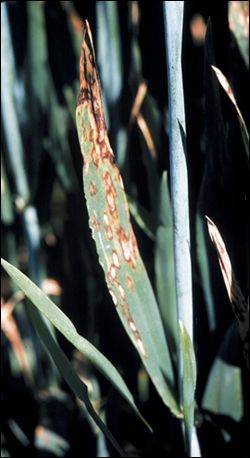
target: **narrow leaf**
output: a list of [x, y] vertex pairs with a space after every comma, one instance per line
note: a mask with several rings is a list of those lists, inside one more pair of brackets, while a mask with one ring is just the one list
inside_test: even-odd
[[156, 388], [165, 403], [176, 416], [180, 415], [176, 400], [173, 394], [174, 382], [173, 370], [161, 320], [154, 294], [138, 249], [134, 233], [131, 225], [128, 207], [122, 179], [115, 162], [114, 155], [109, 142], [104, 116], [101, 94], [91, 34], [88, 23], [86, 22], [80, 65], [80, 91], [76, 113], [76, 118], [79, 140], [84, 160], [83, 177], [85, 195], [89, 216], [89, 224], [92, 230], [92, 235], [95, 241], [100, 263], [103, 269], [107, 285], [120, 318], [128, 334], [140, 356]]
[[229, 256], [224, 242], [218, 229], [211, 219], [206, 216], [209, 234], [212, 241], [217, 251], [220, 266], [228, 296], [232, 306], [233, 312], [236, 318], [238, 324], [239, 332], [243, 345], [243, 351], [247, 366], [249, 368], [249, 308], [234, 274]]
[[[91, 362], [113, 385], [127, 401], [138, 415], [142, 418], [133, 400], [132, 394], [131, 394], [119, 373], [106, 357], [101, 353], [88, 341], [77, 333], [76, 329], [73, 324], [69, 319], [46, 295], [43, 291], [34, 284], [31, 280], [15, 267], [6, 261], [2, 259], [1, 263], [3, 267], [17, 285], [31, 301], [55, 327], [58, 330], [63, 334], [66, 339], [91, 361]], [[146, 423], [144, 419], [142, 420]]]
[[196, 365], [194, 352], [193, 345], [189, 336], [182, 322], [179, 321], [180, 332], [181, 338], [181, 347], [183, 374], [182, 396], [183, 402], [183, 407], [185, 428], [185, 432], [187, 447], [187, 449], [190, 453], [191, 449], [192, 434], [194, 419], [194, 396], [196, 384]]

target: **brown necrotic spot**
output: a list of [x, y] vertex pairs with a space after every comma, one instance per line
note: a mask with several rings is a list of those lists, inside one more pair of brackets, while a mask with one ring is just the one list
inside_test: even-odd
[[109, 190], [106, 194], [107, 201], [111, 215], [115, 217], [117, 216], [116, 205], [115, 196], [112, 190], [110, 192]]
[[89, 170], [89, 161], [85, 160], [84, 161], [84, 172], [87, 174]]
[[138, 339], [137, 337], [136, 344], [139, 350], [144, 357], [147, 357], [147, 354], [142, 341], [139, 337]]
[[105, 230], [107, 238], [109, 239], [107, 240], [112, 240], [113, 238], [113, 234], [112, 230], [110, 226], [107, 226]]
[[120, 266], [119, 258], [117, 252], [114, 250], [113, 249], [112, 255], [113, 265], [114, 263], [115, 267], [119, 268]]
[[89, 189], [89, 193], [92, 198], [97, 192], [97, 189], [94, 183], [91, 181], [90, 184]]
[[129, 263], [131, 267], [135, 267], [135, 260], [136, 262], [135, 256], [133, 243], [132, 236], [132, 230], [128, 236], [121, 227], [117, 230], [117, 234], [119, 238], [120, 245], [122, 249], [124, 260]]
[[128, 288], [132, 291], [136, 290], [135, 289], [133, 282], [130, 276], [128, 274], [126, 277]]
[[100, 231], [100, 224], [95, 214], [94, 214], [92, 218], [92, 222], [94, 227], [97, 231]]
[[106, 212], [104, 212], [103, 216], [103, 220], [105, 225], [109, 225], [109, 218]]
[[135, 332], [137, 331], [137, 328], [133, 320], [130, 319], [128, 322], [129, 325], [132, 331]]
[[109, 172], [107, 171], [104, 175], [104, 181], [106, 185], [108, 188], [113, 186], [112, 179]]
[[112, 264], [109, 270], [108, 275], [108, 279], [111, 283], [115, 283], [114, 282], [116, 279], [116, 270], [114, 265]]
[[111, 228], [108, 214], [105, 211], [103, 215], [103, 220], [105, 225], [105, 229], [106, 237], [109, 239], [107, 240], [111, 240], [113, 239], [113, 235], [112, 228]]
[[99, 163], [99, 156], [97, 152], [97, 150], [94, 146], [92, 153], [91, 154], [92, 163], [93, 162], [96, 168], [98, 167]]
[[117, 218], [116, 198], [116, 191], [113, 185], [112, 179], [109, 173], [110, 172], [106, 172], [103, 177], [106, 189], [106, 197], [110, 213], [113, 218]]
[[125, 292], [124, 288], [120, 285], [118, 285], [118, 288], [122, 299], [124, 300], [125, 298]]

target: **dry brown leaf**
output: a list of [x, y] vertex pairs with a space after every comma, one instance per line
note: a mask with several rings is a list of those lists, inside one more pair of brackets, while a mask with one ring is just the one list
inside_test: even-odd
[[224, 242], [217, 227], [210, 218], [206, 216], [208, 227], [210, 237], [217, 251], [220, 266], [224, 281], [234, 314], [237, 320], [240, 336], [242, 340], [244, 356], [246, 360], [247, 366], [249, 369], [249, 308], [234, 274], [229, 256]]
[[23, 300], [24, 295], [21, 291], [17, 291], [7, 302], [1, 301], [1, 328], [3, 332], [4, 332], [12, 347], [25, 379], [28, 384], [33, 384], [33, 379], [28, 360], [22, 338], [18, 328], [14, 317], [12, 313], [17, 302]]

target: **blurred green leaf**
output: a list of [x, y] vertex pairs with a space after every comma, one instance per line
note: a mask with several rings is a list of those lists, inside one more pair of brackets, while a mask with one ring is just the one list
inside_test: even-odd
[[190, 452], [191, 450], [192, 434], [194, 422], [194, 407], [195, 403], [194, 396], [196, 384], [196, 364], [194, 351], [192, 342], [182, 322], [179, 321], [181, 340], [181, 350], [183, 371], [182, 392], [184, 418], [185, 430], [185, 434], [187, 446], [187, 450]]
[[1, 219], [2, 223], [3, 223], [7, 225], [12, 224], [14, 221], [14, 217], [13, 204], [12, 197], [9, 185], [8, 177], [6, 173], [4, 158], [2, 156], [2, 152], [1, 154]]
[[33, 126], [37, 128], [39, 125], [38, 118], [39, 114], [38, 111], [41, 107], [44, 113], [47, 109], [48, 103], [48, 61], [47, 40], [45, 19], [44, 10], [44, 4], [41, 2], [36, 2], [32, 1], [27, 3], [28, 29], [28, 37], [27, 42], [28, 48], [27, 71], [29, 82], [30, 95], [32, 96], [32, 112], [33, 116], [36, 111], [36, 123], [33, 119]]
[[[106, 357], [99, 352], [93, 345], [77, 333], [76, 329], [69, 319], [46, 295], [43, 291], [39, 288], [27, 277], [19, 270], [9, 263], [2, 259], [1, 264], [13, 280], [24, 293], [31, 301], [55, 327], [57, 329], [63, 334], [66, 339], [91, 361], [91, 362], [117, 389], [120, 393], [127, 401], [138, 415], [142, 418], [134, 402], [131, 394], [119, 373]], [[144, 419], [142, 420], [146, 423]]]
[[202, 407], [207, 410], [218, 415], [226, 415], [238, 422], [241, 421], [243, 414], [243, 402], [242, 379], [241, 370], [239, 366], [240, 362], [241, 347], [238, 333], [234, 323], [228, 329], [223, 339], [218, 353], [210, 370], [202, 401]]
[[241, 421], [243, 413], [243, 405], [241, 379], [241, 371], [239, 367], [229, 364], [219, 357], [217, 357], [214, 362], [211, 370], [209, 376], [202, 402], [202, 408], [219, 415], [227, 415], [237, 422]]
[[1, 107], [4, 143], [5, 143], [8, 158], [12, 176], [13, 174], [15, 189], [15, 193], [17, 193], [16, 204], [17, 207], [21, 212], [30, 198], [30, 193], [27, 178], [25, 164], [25, 158], [23, 145], [16, 108], [14, 100], [14, 88], [17, 78], [12, 43], [12, 39], [10, 31], [7, 7], [7, 3], [1, 3]]

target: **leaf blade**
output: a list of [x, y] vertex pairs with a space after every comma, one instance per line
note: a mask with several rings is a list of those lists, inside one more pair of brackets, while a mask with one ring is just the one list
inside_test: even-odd
[[80, 65], [80, 91], [76, 113], [76, 121], [80, 145], [84, 160], [83, 175], [84, 190], [89, 216], [89, 224], [92, 231], [92, 236], [95, 241], [100, 263], [103, 269], [107, 285], [118, 313], [127, 333], [139, 354], [158, 392], [165, 403], [175, 415], [181, 416], [174, 393], [174, 376], [169, 352], [156, 300], [142, 260], [139, 251], [130, 220], [130, 216], [122, 179], [119, 171], [114, 162], [114, 155], [109, 142], [105, 121], [91, 33], [86, 21], [85, 39], [83, 43]]

